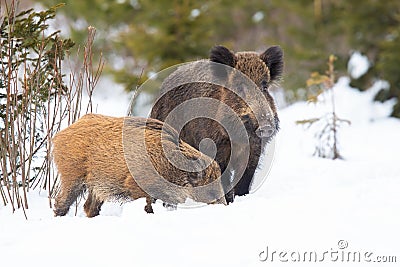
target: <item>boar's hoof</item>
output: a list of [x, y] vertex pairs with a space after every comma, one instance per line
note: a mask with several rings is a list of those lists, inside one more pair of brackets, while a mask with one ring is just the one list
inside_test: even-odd
[[147, 213], [154, 213], [153, 209], [151, 205], [146, 205], [144, 209]]
[[177, 209], [177, 205], [173, 204], [165, 203], [164, 201], [163, 206], [163, 207], [170, 211], [175, 210]]
[[54, 211], [54, 216], [64, 216], [68, 213], [69, 209], [68, 207], [68, 209], [64, 209], [56, 208]]

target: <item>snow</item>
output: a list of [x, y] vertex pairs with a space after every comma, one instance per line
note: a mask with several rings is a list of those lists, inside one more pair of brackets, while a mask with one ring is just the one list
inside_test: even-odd
[[[111, 80], [111, 78], [106, 76], [101, 78], [98, 87], [94, 90], [92, 102], [93, 102], [93, 113], [97, 113], [105, 115], [120, 117], [126, 115], [128, 111], [130, 99], [133, 93], [126, 93], [122, 85], [116, 84]], [[82, 106], [85, 107], [89, 101], [87, 95], [83, 97], [83, 102]]]
[[[373, 90], [362, 93], [348, 86], [348, 78], [342, 78], [334, 88], [338, 116], [353, 123], [340, 129], [340, 150], [345, 159], [335, 161], [312, 157], [313, 147], [312, 133], [296, 125], [295, 121], [315, 116], [324, 111], [322, 107], [300, 102], [280, 110], [281, 130], [277, 136], [274, 163], [267, 179], [258, 190], [247, 196], [238, 198], [230, 206], [212, 205], [199, 208], [179, 208], [174, 211], [167, 211], [159, 201], [153, 206], [155, 214], [146, 214], [143, 209], [146, 202], [142, 199], [124, 204], [106, 203], [99, 216], [90, 219], [85, 217], [80, 203], [75, 217], [73, 207], [67, 217], [55, 218], [49, 206], [46, 192], [30, 191], [29, 196], [28, 222], [24, 219], [23, 212], [19, 210], [12, 214], [9, 207], [0, 206], [0, 252], [1, 266], [219, 266], [309, 266], [308, 262], [294, 262], [290, 255], [312, 251], [317, 253], [320, 259], [325, 255], [324, 262], [312, 263], [316, 266], [364, 266], [359, 263], [344, 263], [330, 254], [337, 252], [373, 252], [368, 266], [397, 266], [393, 263], [374, 263], [375, 256], [396, 256], [399, 263], [400, 215], [398, 208], [400, 201], [399, 187], [400, 167], [397, 156], [400, 150], [400, 120], [388, 118], [392, 103], [372, 103]], [[125, 114], [129, 102], [121, 89], [116, 87], [106, 93], [99, 91], [94, 98], [98, 112], [118, 116]], [[348, 247], [342, 250], [337, 247], [340, 240], [340, 244], [347, 242]], [[270, 256], [264, 262], [259, 259], [265, 259], [267, 248]], [[273, 260], [270, 254], [276, 250]]]
[[252, 17], [252, 21], [256, 23], [257, 23], [264, 19], [264, 13], [265, 12], [260, 11], [256, 12]]
[[361, 53], [357, 51], [352, 54], [348, 63], [348, 71], [351, 77], [355, 79], [357, 79], [364, 75], [368, 70], [370, 66], [370, 63], [367, 56], [361, 54]]

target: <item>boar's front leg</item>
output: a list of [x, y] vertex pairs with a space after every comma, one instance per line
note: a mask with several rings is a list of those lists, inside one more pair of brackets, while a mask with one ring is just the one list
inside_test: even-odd
[[234, 188], [234, 192], [235, 196], [241, 196], [249, 194], [255, 172], [259, 163], [261, 152], [261, 145], [260, 140], [256, 139], [255, 141], [251, 140], [250, 149], [249, 161], [248, 162], [245, 171], [239, 181]]
[[154, 199], [150, 197], [146, 197], [146, 205], [144, 209], [147, 213], [154, 213], [152, 208], [152, 204], [154, 200]]

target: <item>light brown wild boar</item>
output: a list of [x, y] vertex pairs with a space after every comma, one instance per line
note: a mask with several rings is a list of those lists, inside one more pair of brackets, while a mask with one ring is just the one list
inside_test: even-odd
[[[84, 116], [72, 125], [56, 134], [53, 140], [53, 159], [60, 175], [61, 189], [55, 200], [55, 208], [54, 212], [56, 216], [64, 216], [76, 199], [87, 190], [88, 194], [84, 207], [85, 212], [88, 217], [93, 217], [98, 215], [104, 200], [134, 200], [145, 196], [146, 200], [145, 212], [153, 213], [151, 204], [154, 199], [160, 199], [167, 203], [173, 204], [184, 203], [187, 197], [200, 202], [226, 204], [222, 187], [219, 180], [221, 174], [218, 164], [213, 160], [179, 139], [176, 131], [167, 125], [157, 120], [134, 117], [117, 118], [93, 114], [89, 114]], [[195, 190], [204, 185], [214, 185], [206, 190]], [[184, 161], [181, 168], [177, 167], [176, 160]]]

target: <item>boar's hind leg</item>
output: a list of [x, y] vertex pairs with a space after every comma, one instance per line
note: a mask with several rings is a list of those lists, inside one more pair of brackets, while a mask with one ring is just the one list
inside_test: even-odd
[[65, 183], [61, 182], [61, 190], [59, 194], [57, 196], [55, 200], [55, 207], [54, 212], [55, 216], [63, 216], [67, 214], [71, 205], [75, 202], [79, 195], [81, 195], [84, 191], [84, 186], [80, 179], [71, 180], [65, 179], [63, 180], [69, 181], [73, 181], [69, 183]]
[[101, 208], [104, 202], [99, 200], [96, 196], [92, 190], [89, 190], [88, 196], [86, 201], [84, 205], [84, 210], [88, 218], [89, 217], [90, 218], [99, 215]]

